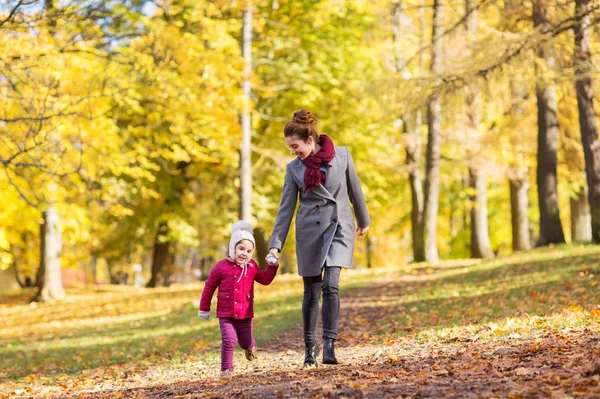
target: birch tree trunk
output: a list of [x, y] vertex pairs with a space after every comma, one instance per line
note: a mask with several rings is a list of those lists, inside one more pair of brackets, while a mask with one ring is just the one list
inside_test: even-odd
[[[487, 196], [485, 175], [482, 169], [483, 158], [479, 155], [475, 155], [469, 162], [469, 183], [471, 204], [470, 217], [470, 250], [472, 258], [493, 258], [494, 254], [491, 247], [488, 224]], [[472, 131], [476, 133], [477, 141], [473, 144], [477, 144], [479, 138], [480, 108], [480, 94], [476, 85], [472, 84], [466, 87], [466, 98], [468, 118], [468, 122]], [[475, 0], [466, 0], [466, 7], [465, 26], [469, 43], [473, 42], [477, 34], [477, 20], [478, 14]], [[471, 51], [471, 45], [469, 45], [469, 51]]]
[[571, 225], [571, 240], [573, 243], [582, 242], [587, 242], [591, 241], [592, 235], [592, 231], [591, 216], [588, 201], [588, 190], [586, 185], [579, 190], [575, 197], [570, 197]]
[[245, 63], [242, 85], [244, 95], [243, 106], [241, 117], [242, 139], [240, 150], [240, 189], [241, 193], [240, 208], [240, 218], [250, 223], [252, 222], [252, 206], [251, 202], [252, 184], [251, 143], [252, 126], [251, 125], [251, 84], [252, 62], [252, 36], [253, 14], [253, 6], [252, 1], [248, 1], [243, 15], [242, 52]]
[[478, 168], [469, 168], [469, 185], [472, 194], [470, 195], [472, 205], [470, 215], [471, 245], [470, 243], [471, 258], [481, 258], [490, 259], [495, 256], [491, 248], [489, 235], [487, 202], [486, 189], [486, 182], [485, 175]]
[[[38, 289], [37, 293], [33, 300], [47, 302], [64, 298], [65, 294], [62, 281], [60, 256], [62, 249], [62, 238], [60, 230], [60, 218], [54, 202], [56, 188], [50, 183], [46, 209], [42, 214], [43, 223], [40, 227], [40, 266], [38, 270], [36, 281], [36, 285]], [[54, 0], [45, 0], [45, 11], [47, 15], [46, 20], [51, 33], [54, 35], [56, 26], [56, 6]], [[60, 142], [60, 137], [57, 132], [50, 135], [50, 140], [57, 143]]]
[[[538, 78], [536, 82], [536, 92], [538, 112], [538, 138], [537, 171], [538, 198], [540, 217], [540, 233], [536, 247], [565, 242], [564, 234], [560, 218], [558, 199], [557, 174], [558, 123], [557, 114], [557, 103], [556, 90], [552, 83], [543, 80], [544, 70], [538, 67], [536, 71]], [[549, 25], [547, 4], [545, 0], [533, 0], [533, 18], [535, 27], [544, 27]], [[543, 68], [554, 69], [555, 63], [549, 43], [542, 43], [538, 51], [538, 56], [545, 62]]]
[[588, 192], [591, 229], [591, 239], [593, 243], [600, 244], [600, 143], [598, 136], [597, 120], [593, 102], [594, 95], [591, 77], [592, 67], [590, 44], [590, 16], [585, 14], [591, 6], [591, 0], [575, 0], [576, 20], [574, 28], [575, 34], [575, 47], [576, 89], [581, 137], [584, 153]]
[[[401, 116], [402, 124], [404, 128], [404, 133], [403, 138], [405, 142], [406, 150], [406, 159], [408, 170], [411, 193], [412, 206], [411, 213], [412, 240], [413, 258], [417, 263], [425, 260], [425, 251], [423, 231], [423, 195], [422, 176], [420, 166], [422, 150], [422, 143], [420, 131], [422, 120], [421, 110], [417, 110], [414, 117], [408, 113]], [[405, 3], [401, 2], [394, 5], [392, 11], [392, 28], [395, 47], [396, 67], [396, 72], [403, 75], [407, 73], [404, 63], [404, 47], [402, 44], [401, 39], [403, 32], [403, 23]], [[421, 27], [422, 32], [425, 27]], [[421, 36], [425, 36], [423, 31]], [[423, 12], [421, 8], [419, 12]]]
[[[437, 262], [439, 258], [436, 240], [437, 236], [437, 220], [439, 205], [440, 154], [441, 138], [441, 118], [442, 108], [440, 94], [435, 89], [428, 101], [428, 136], [426, 162], [426, 172], [423, 220], [424, 224], [425, 259], [430, 262]], [[443, 20], [444, 0], [434, 0], [433, 13], [431, 59], [430, 69], [433, 76], [441, 72], [442, 50]]]
[[40, 268], [38, 274], [38, 292], [34, 300], [37, 301], [47, 302], [64, 298], [65, 294], [62, 282], [60, 254], [62, 249], [62, 238], [59, 225], [59, 215], [55, 206], [50, 204], [42, 214], [43, 220], [43, 224], [40, 228], [40, 247], [41, 251], [40, 256]]
[[513, 169], [509, 174], [510, 197], [511, 205], [512, 241], [512, 247], [513, 251], [527, 251], [531, 249], [531, 240], [529, 235], [528, 200], [528, 194], [530, 186], [527, 175], [528, 175], [527, 168]]

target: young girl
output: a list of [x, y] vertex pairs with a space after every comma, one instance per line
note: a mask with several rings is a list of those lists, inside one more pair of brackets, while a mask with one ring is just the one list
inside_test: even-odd
[[254, 280], [266, 286], [273, 281], [278, 269], [278, 263], [275, 259], [263, 272], [252, 258], [255, 247], [255, 241], [251, 227], [247, 222], [239, 221], [232, 226], [232, 234], [229, 245], [229, 253], [227, 257], [216, 264], [211, 270], [203, 290], [199, 308], [198, 317], [208, 321], [210, 317], [210, 307], [213, 294], [218, 286], [216, 315], [219, 320], [222, 339], [221, 356], [221, 376], [227, 378], [231, 377], [234, 369], [233, 362], [234, 347], [238, 341], [241, 348], [245, 350], [245, 356], [250, 361], [256, 359], [256, 343], [252, 334], [252, 326], [254, 295]]

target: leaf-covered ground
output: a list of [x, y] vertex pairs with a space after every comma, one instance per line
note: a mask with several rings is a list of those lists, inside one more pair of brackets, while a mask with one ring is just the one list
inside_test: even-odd
[[[147, 325], [144, 317], [136, 313], [126, 316], [146, 327], [143, 331], [154, 346], [163, 341], [165, 346], [154, 352], [132, 330], [129, 341], [126, 334], [118, 344], [106, 347], [104, 353], [121, 353], [118, 363], [104, 357], [92, 367], [74, 367], [71, 359], [57, 357], [55, 369], [42, 363], [22, 362], [15, 353], [53, 356], [59, 349], [40, 348], [30, 351], [0, 351], [4, 359], [10, 358], [18, 368], [2, 365], [4, 397], [151, 398], [203, 397], [262, 398], [586, 398], [600, 397], [600, 295], [598, 288], [600, 273], [600, 248], [576, 247], [539, 251], [484, 263], [469, 261], [446, 262], [437, 266], [417, 265], [401, 268], [382, 269], [376, 273], [346, 272], [342, 285], [353, 287], [343, 293], [340, 327], [341, 336], [337, 343], [337, 355], [342, 364], [335, 366], [323, 365], [315, 370], [301, 371], [303, 357], [302, 332], [298, 317], [301, 287], [292, 277], [259, 292], [266, 306], [256, 320], [256, 334], [260, 342], [259, 359], [249, 363], [238, 350], [235, 357], [236, 373], [231, 380], [219, 380], [218, 328], [215, 322], [198, 324], [197, 320], [189, 321], [190, 335], [182, 331], [174, 335], [161, 324]], [[83, 352], [85, 339], [93, 341], [91, 332], [82, 323], [67, 325]], [[194, 309], [187, 309], [188, 297], [170, 292], [180, 303], [182, 317], [189, 318]], [[104, 341], [104, 330], [121, 331], [108, 319], [94, 327]], [[64, 346], [69, 332], [52, 331], [54, 341]], [[12, 336], [12, 345], [24, 344], [39, 345], [37, 340], [24, 341]], [[173, 326], [178, 325], [172, 309], [163, 316]], [[106, 298], [101, 307], [118, 306], [119, 300]], [[23, 367], [30, 368], [27, 375], [17, 372]], [[16, 334], [19, 330], [13, 325], [8, 331]], [[77, 327], [86, 333], [77, 337]], [[158, 330], [158, 339], [148, 332]], [[0, 310], [19, 308], [14, 304]], [[198, 295], [197, 286], [189, 296]], [[137, 345], [145, 352], [138, 354]]]

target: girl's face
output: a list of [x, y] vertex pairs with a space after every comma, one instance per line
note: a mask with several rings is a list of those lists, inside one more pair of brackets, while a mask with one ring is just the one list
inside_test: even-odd
[[245, 239], [236, 244], [235, 251], [235, 261], [239, 264], [244, 264], [250, 261], [254, 250], [254, 246], [252, 242]]
[[286, 144], [291, 151], [293, 155], [297, 156], [303, 160], [314, 152], [315, 146], [315, 141], [311, 135], [306, 142], [301, 139], [296, 135], [291, 135], [293, 136], [285, 137]]

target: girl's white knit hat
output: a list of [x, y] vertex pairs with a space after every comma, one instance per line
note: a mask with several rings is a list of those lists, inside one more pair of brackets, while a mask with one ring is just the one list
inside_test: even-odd
[[242, 220], [238, 220], [232, 227], [232, 234], [229, 245], [229, 256], [233, 259], [235, 259], [235, 246], [241, 241], [245, 239], [250, 240], [255, 248], [255, 241], [252, 230], [251, 225], [247, 222]]

